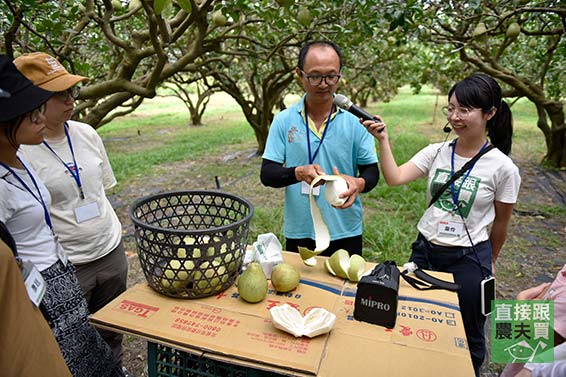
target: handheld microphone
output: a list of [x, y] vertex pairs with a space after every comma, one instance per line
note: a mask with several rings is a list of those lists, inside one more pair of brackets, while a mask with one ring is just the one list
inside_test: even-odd
[[340, 94], [336, 94], [333, 101], [335, 105], [351, 113], [357, 117], [366, 120], [373, 120], [379, 122], [375, 117], [367, 112], [361, 108], [353, 104], [354, 103], [345, 96]]

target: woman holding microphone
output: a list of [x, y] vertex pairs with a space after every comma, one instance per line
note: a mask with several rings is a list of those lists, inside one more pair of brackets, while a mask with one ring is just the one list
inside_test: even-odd
[[[407, 162], [399, 166], [395, 160], [388, 137], [386, 124], [379, 121], [363, 121], [363, 125], [378, 140], [381, 168], [387, 184], [393, 186], [406, 184], [419, 178], [427, 177], [427, 197], [429, 205], [417, 226], [419, 234], [413, 245], [410, 259], [423, 269], [452, 273], [456, 282], [461, 286], [458, 295], [469, 348], [475, 372], [478, 376], [485, 354], [484, 328], [485, 318], [481, 306], [481, 282], [491, 280], [495, 264], [506, 238], [513, 207], [517, 200], [521, 180], [518, 169], [507, 155], [511, 150], [512, 118], [509, 106], [501, 99], [501, 88], [493, 78], [482, 74], [474, 74], [455, 84], [448, 93], [447, 120], [458, 137], [450, 142], [431, 144], [421, 150]], [[449, 180], [462, 170], [459, 179]]]

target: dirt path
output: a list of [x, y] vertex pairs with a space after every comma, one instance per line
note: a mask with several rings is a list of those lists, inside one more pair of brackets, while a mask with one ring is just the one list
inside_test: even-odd
[[[518, 206], [515, 211], [508, 239], [497, 265], [497, 286], [499, 298], [513, 298], [521, 290], [553, 279], [558, 271], [566, 262], [566, 219], [553, 209], [566, 207], [566, 171], [548, 172], [528, 161], [521, 160], [517, 161], [521, 171], [522, 183]], [[125, 242], [130, 263], [129, 286], [145, 281], [135, 251], [135, 245], [133, 239], [133, 226], [128, 216], [128, 210], [133, 200], [155, 193], [181, 187], [215, 188], [215, 182], [206, 176], [194, 176], [178, 179], [187, 174], [174, 174], [188, 171], [194, 163], [191, 161], [167, 167], [168, 173], [159, 176], [172, 178], [151, 179], [138, 182], [134, 181], [120, 192], [111, 197], [125, 230]], [[227, 189], [237, 191], [246, 187], [259, 185], [257, 174], [260, 164], [260, 159], [251, 157], [251, 153], [243, 152], [225, 151], [222, 156], [209, 156], [221, 163], [229, 160], [233, 163], [240, 164], [240, 171], [248, 172], [237, 177], [230, 177], [221, 183], [228, 185]], [[124, 364], [135, 377], [147, 376], [147, 354], [145, 341], [127, 336], [124, 342], [125, 349]], [[502, 367], [488, 364], [482, 376], [497, 376]], [[273, 191], [267, 191], [263, 198], [273, 195]], [[254, 189], [257, 195], [261, 195], [263, 191]], [[248, 198], [253, 202], [255, 198]]]
[[520, 159], [517, 163], [520, 168], [522, 181], [518, 204], [515, 210], [508, 239], [498, 263], [499, 291], [505, 298], [512, 298], [522, 289], [548, 281], [553, 280], [557, 272], [566, 262], [566, 219], [560, 216], [556, 209], [566, 207], [566, 171], [545, 171], [538, 166]]

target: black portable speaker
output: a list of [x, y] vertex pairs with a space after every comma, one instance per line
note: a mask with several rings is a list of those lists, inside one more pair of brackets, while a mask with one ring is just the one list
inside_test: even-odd
[[357, 320], [379, 325], [388, 328], [393, 328], [396, 324], [400, 273], [394, 261], [385, 261], [374, 268], [370, 274], [362, 277], [358, 284], [355, 300], [354, 317]]

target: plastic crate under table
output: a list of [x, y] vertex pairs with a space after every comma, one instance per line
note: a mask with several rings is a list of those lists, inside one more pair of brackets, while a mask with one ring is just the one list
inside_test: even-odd
[[159, 377], [164, 376], [173, 377], [184, 377], [203, 376], [210, 377], [214, 376], [229, 377], [276, 377], [284, 375], [276, 373], [223, 362], [215, 360], [202, 356], [194, 355], [177, 349], [152, 342], [148, 342], [148, 369], [149, 377]]

